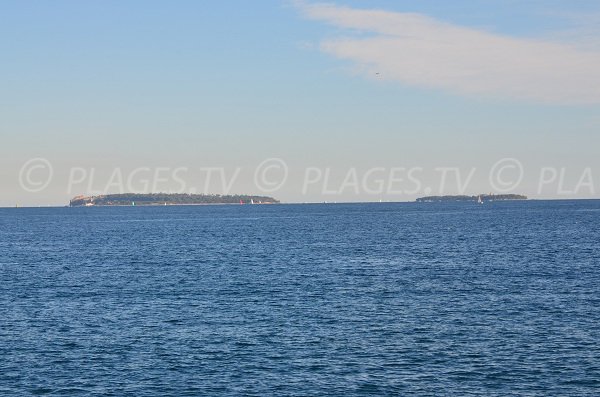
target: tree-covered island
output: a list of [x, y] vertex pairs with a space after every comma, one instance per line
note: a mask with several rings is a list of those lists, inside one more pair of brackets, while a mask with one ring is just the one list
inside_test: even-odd
[[422, 197], [415, 200], [418, 202], [483, 202], [498, 201], [521, 200], [526, 200], [529, 198], [527, 196], [514, 194], [482, 194], [480, 195], [471, 196], [465, 195], [455, 195], [433, 196]]
[[70, 200], [69, 207], [92, 206], [133, 206], [174, 205], [197, 205], [220, 204], [275, 204], [280, 202], [272, 197], [265, 196], [245, 195], [229, 195], [181, 194], [158, 193], [148, 194], [142, 194], [126, 193], [124, 194], [113, 194], [94, 196], [78, 196]]

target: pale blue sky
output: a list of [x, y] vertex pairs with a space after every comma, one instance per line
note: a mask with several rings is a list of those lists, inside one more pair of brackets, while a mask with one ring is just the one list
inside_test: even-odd
[[[96, 167], [99, 173], [110, 173], [113, 167], [252, 167], [269, 157], [283, 158], [292, 169], [290, 186], [273, 194], [287, 201], [336, 201], [313, 192], [307, 197], [298, 195], [302, 167], [321, 166], [339, 169], [376, 167], [487, 167], [503, 157], [519, 158], [532, 171], [544, 166], [566, 167], [574, 174], [591, 166], [600, 189], [600, 163], [599, 156], [600, 105], [594, 95], [598, 75], [577, 71], [572, 90], [563, 90], [564, 81], [538, 97], [534, 86], [524, 93], [505, 92], [487, 80], [462, 92], [460, 79], [446, 84], [443, 75], [431, 87], [409, 80], [389, 62], [391, 72], [380, 78], [361, 71], [355, 46], [342, 55], [325, 44], [343, 38], [354, 44], [379, 33], [354, 28], [355, 20], [339, 23], [331, 17], [305, 11], [308, 3], [281, 1], [166, 2], [162, 1], [0, 1], [0, 135], [2, 140], [0, 164], [0, 206], [64, 204], [71, 194], [65, 188], [69, 167]], [[496, 36], [552, 43], [576, 49], [572, 58], [590, 53], [590, 64], [600, 52], [600, 35], [596, 27], [600, 19], [600, 2], [567, 0], [521, 1], [494, 0], [441, 1], [335, 1], [334, 13], [346, 9], [377, 9], [391, 13], [410, 13]], [[54, 180], [42, 193], [28, 193], [19, 186], [19, 172], [26, 160], [39, 156], [54, 164]], [[548, 73], [559, 73], [569, 82], [568, 65], [547, 63]], [[336, 199], [354, 201], [380, 199], [366, 195], [344, 194]], [[477, 180], [469, 193], [488, 190], [484, 179]], [[238, 190], [253, 194], [252, 184], [240, 182]], [[521, 190], [533, 194], [536, 182], [532, 179]], [[398, 202], [414, 197], [381, 197]], [[506, 76], [509, 88], [519, 77]], [[384, 58], [376, 67], [389, 65]], [[450, 67], [441, 61], [439, 70]], [[81, 186], [77, 193], [89, 193]], [[577, 196], [590, 197], [588, 191]]]

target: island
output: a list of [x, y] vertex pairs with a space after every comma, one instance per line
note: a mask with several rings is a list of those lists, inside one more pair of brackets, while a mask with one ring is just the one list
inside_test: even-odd
[[498, 201], [521, 200], [528, 200], [527, 196], [515, 194], [482, 194], [473, 196], [461, 195], [455, 195], [433, 196], [422, 197], [417, 199], [416, 202], [483, 202]]
[[183, 194], [157, 193], [147, 194], [126, 193], [122, 194], [113, 194], [94, 196], [78, 196], [70, 200], [69, 207], [96, 206], [141, 206], [174, 205], [199, 205], [222, 204], [276, 204], [280, 202], [272, 197], [249, 195], [229, 195]]

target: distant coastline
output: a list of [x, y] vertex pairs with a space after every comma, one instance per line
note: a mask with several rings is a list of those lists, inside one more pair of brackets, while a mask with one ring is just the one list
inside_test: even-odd
[[140, 194], [126, 193], [124, 194], [116, 194], [93, 196], [77, 196], [70, 200], [69, 205], [71, 207], [108, 206], [137, 206], [194, 205], [229, 204], [278, 204], [279, 201], [271, 197], [265, 196], [243, 195], [216, 195], [194, 194], [170, 194], [166, 193]]
[[493, 194], [483, 194], [479, 195], [472, 196], [462, 195], [455, 195], [433, 196], [429, 196], [418, 198], [415, 202], [480, 202], [503, 201], [523, 200], [527, 200], [529, 198], [527, 196], [514, 194], [501, 194], [497, 195]]

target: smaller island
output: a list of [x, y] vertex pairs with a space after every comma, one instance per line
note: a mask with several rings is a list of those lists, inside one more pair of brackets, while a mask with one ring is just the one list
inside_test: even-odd
[[145, 194], [126, 193], [122, 194], [114, 194], [94, 196], [78, 196], [70, 200], [69, 207], [96, 206], [142, 206], [175, 205], [194, 205], [227, 204], [276, 204], [280, 202], [272, 197], [263, 196], [245, 195], [225, 195], [185, 194], [177, 194], [161, 193]]
[[515, 194], [481, 194], [476, 196], [458, 195], [430, 196], [418, 198], [415, 202], [482, 202], [503, 201], [524, 200], [528, 200], [527, 196]]

